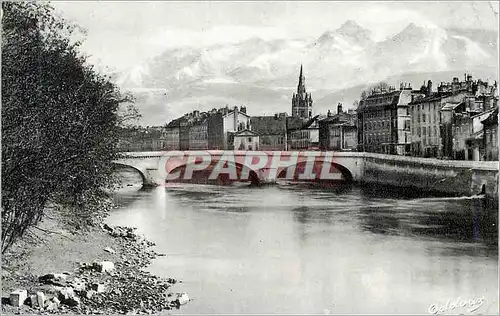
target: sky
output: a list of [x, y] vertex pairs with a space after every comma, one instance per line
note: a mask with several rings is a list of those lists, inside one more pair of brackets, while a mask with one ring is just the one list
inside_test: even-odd
[[256, 36], [265, 39], [273, 39], [318, 38], [324, 31], [337, 29], [345, 20], [353, 20], [372, 31], [375, 40], [381, 40], [397, 33], [411, 22], [424, 25], [448, 28], [473, 28], [498, 30], [498, 2], [453, 2], [449, 1], [437, 2], [397, 2], [393, 1], [379, 2], [291, 1], [259, 2], [199, 1], [166, 2], [156, 1], [79, 1], [75, 2], [57, 1], [51, 3], [62, 16], [84, 28], [87, 32], [82, 50], [90, 56], [90, 61], [100, 67], [106, 67], [114, 71], [123, 71], [159, 54], [167, 49], [182, 46], [204, 46], [218, 43], [237, 42]]

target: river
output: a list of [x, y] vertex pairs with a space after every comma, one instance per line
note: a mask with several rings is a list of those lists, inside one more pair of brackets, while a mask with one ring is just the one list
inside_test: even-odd
[[[156, 250], [167, 255], [155, 260], [148, 270], [158, 275], [182, 280], [174, 289], [188, 293], [192, 301], [172, 314], [286, 313], [291, 314], [384, 313], [427, 313], [431, 305], [446, 306], [448, 300], [459, 303], [465, 300], [485, 300], [475, 312], [485, 314], [498, 313], [498, 211], [484, 208], [482, 199], [438, 197], [404, 194], [382, 188], [345, 187], [338, 190], [297, 185], [271, 186], [256, 188], [241, 185], [223, 186], [174, 184], [147, 190], [139, 190], [137, 185], [127, 187], [116, 197], [121, 205], [108, 219], [109, 224], [133, 226], [157, 244]], [[452, 309], [449, 305], [444, 313], [468, 314], [467, 306]]]

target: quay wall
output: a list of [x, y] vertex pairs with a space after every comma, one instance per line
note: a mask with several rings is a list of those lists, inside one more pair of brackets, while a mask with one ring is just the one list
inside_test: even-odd
[[498, 177], [499, 161], [467, 161], [447, 160], [389, 155], [365, 153], [363, 161], [361, 183], [372, 184], [384, 184], [409, 189], [413, 188], [426, 191], [431, 191], [457, 195], [465, 195], [469, 196], [474, 195], [481, 194], [484, 185], [486, 195], [494, 199], [498, 199]]

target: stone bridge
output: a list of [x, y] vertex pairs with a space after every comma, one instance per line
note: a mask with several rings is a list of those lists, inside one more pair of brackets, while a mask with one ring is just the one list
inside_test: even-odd
[[123, 157], [115, 162], [116, 164], [133, 168], [140, 174], [144, 185], [150, 186], [163, 184], [169, 177], [178, 176], [173, 180], [182, 180], [187, 173], [206, 171], [209, 178], [214, 169], [225, 169], [229, 173], [227, 169], [234, 167], [239, 181], [259, 183], [266, 182], [273, 182], [277, 179], [287, 179], [295, 181], [314, 181], [322, 179], [336, 181], [360, 181], [363, 159], [363, 153], [351, 152], [330, 152], [308, 151], [295, 152], [287, 151], [224, 151], [210, 150], [208, 151], [173, 151], [151, 152], [135, 152], [123, 153]]
[[360, 152], [330, 152], [308, 151], [293, 152], [235, 151], [165, 151], [161, 152], [132, 152], [123, 154], [123, 158], [114, 163], [133, 168], [139, 172], [145, 185], [161, 185], [173, 175], [172, 181], [189, 174], [205, 171], [208, 178], [215, 168], [221, 171], [236, 172], [239, 180], [258, 183], [271, 182], [284, 178], [295, 181], [313, 181], [322, 180], [384, 184], [410, 189], [421, 189], [452, 194], [469, 195], [485, 193], [498, 201], [498, 179], [499, 161], [462, 161], [400, 156]]

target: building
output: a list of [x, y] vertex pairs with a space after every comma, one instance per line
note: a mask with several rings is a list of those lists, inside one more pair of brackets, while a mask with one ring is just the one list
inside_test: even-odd
[[476, 161], [485, 160], [486, 153], [485, 145], [484, 128], [483, 121], [489, 117], [494, 110], [492, 109], [473, 116], [469, 119], [469, 136], [466, 140], [466, 159]]
[[[246, 114], [246, 107], [235, 107], [230, 110], [226, 105], [226, 107], [205, 112], [201, 112], [196, 110], [170, 122], [165, 129], [165, 138], [168, 139], [168, 148], [184, 150], [219, 150], [232, 149], [234, 133], [250, 122], [250, 116]], [[178, 139], [178, 147], [176, 144]]]
[[299, 79], [299, 82], [297, 88], [297, 93], [294, 93], [292, 99], [292, 117], [297, 117], [305, 119], [309, 119], [313, 117], [313, 102], [311, 94], [306, 91], [305, 81], [305, 77], [303, 74], [303, 68], [301, 64]]
[[181, 151], [189, 150], [189, 141], [190, 121], [186, 118], [184, 118], [180, 120], [179, 125], [179, 146]]
[[212, 146], [212, 149], [231, 149], [234, 142], [230, 135], [234, 135], [238, 131], [245, 128], [246, 126], [250, 124], [250, 116], [247, 114], [246, 107], [242, 106], [239, 109], [236, 105], [233, 109], [224, 108], [221, 113], [222, 119], [222, 125], [214, 124], [218, 128], [214, 128], [211, 134], [213, 138], [220, 137], [221, 134], [223, 138], [219, 140], [221, 142], [219, 143], [214, 142], [214, 146]]
[[157, 126], [149, 127], [136, 126], [131, 127], [122, 128], [120, 137], [118, 141], [118, 148], [122, 151], [126, 152], [139, 151], [156, 151], [163, 150], [165, 145], [164, 136], [162, 132], [163, 127]]
[[358, 150], [362, 151], [391, 154], [405, 155], [409, 154], [411, 141], [410, 134], [410, 115], [408, 105], [414, 97], [422, 94], [420, 91], [412, 89], [411, 85], [401, 84], [399, 91], [392, 87], [387, 90], [375, 92], [364, 99], [360, 101], [357, 114], [358, 120], [357, 128], [358, 134]]
[[306, 121], [305, 121], [299, 126], [287, 126], [288, 150], [315, 150], [319, 149], [319, 120], [322, 118], [318, 115]]
[[322, 150], [351, 151], [356, 151], [358, 143], [357, 138], [357, 115], [355, 110], [349, 110], [348, 112], [344, 112], [342, 108], [342, 103], [339, 103], [337, 107], [337, 114], [332, 115], [330, 109], [328, 112], [327, 117], [319, 121], [319, 148]]
[[495, 97], [496, 85], [491, 85], [480, 80], [473, 81], [471, 75], [464, 75], [464, 81], [460, 81], [456, 76], [450, 83], [441, 82], [436, 92], [432, 92], [432, 83], [429, 79], [427, 87], [423, 86], [421, 90], [426, 94], [422, 97], [414, 99], [410, 104], [412, 146], [411, 151], [413, 155], [425, 157], [441, 157], [451, 159], [473, 159], [473, 154], [468, 152], [475, 146], [471, 138], [479, 135], [471, 136], [475, 132], [471, 127], [471, 118], [495, 106]]
[[203, 113], [197, 116], [195, 121], [189, 126], [189, 139], [188, 137], [189, 150], [209, 150], [208, 132], [209, 134], [208, 125], [208, 113]]
[[484, 160], [494, 161], [498, 161], [499, 158], [498, 153], [498, 106], [488, 115], [488, 117], [482, 121], [483, 127], [483, 139], [485, 151]]
[[167, 150], [180, 150], [180, 119], [177, 119], [172, 121], [166, 125], [163, 131], [164, 145], [164, 149]]
[[497, 102], [496, 91], [496, 82], [493, 86], [480, 80], [474, 81], [471, 75], [466, 74], [462, 82], [456, 77], [450, 82], [446, 83], [442, 82], [438, 87], [436, 92], [432, 92], [432, 84], [429, 79], [427, 87], [423, 86], [420, 90], [425, 92], [425, 96], [414, 99], [410, 104], [412, 142], [411, 151], [413, 155], [424, 157], [435, 157], [448, 159], [469, 160], [476, 160], [482, 151], [481, 132], [478, 121], [484, 112], [490, 110], [496, 106]]
[[287, 117], [286, 113], [280, 113], [273, 116], [259, 116], [251, 117], [250, 121], [251, 131], [259, 135], [259, 150], [287, 150], [287, 144], [286, 140], [287, 134]]
[[245, 129], [239, 131], [234, 134], [234, 149], [237, 150], [259, 150], [259, 135], [256, 133], [250, 130], [245, 128]]

